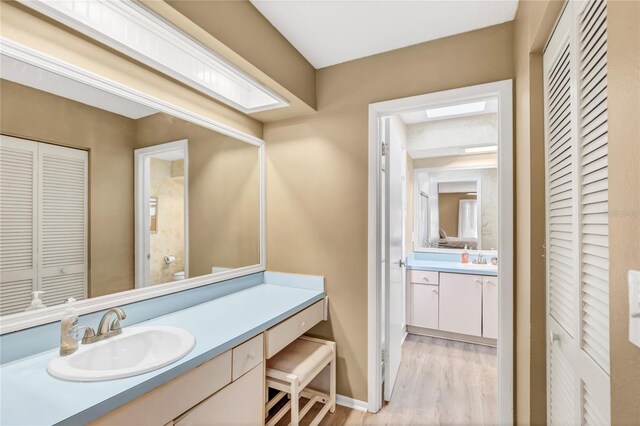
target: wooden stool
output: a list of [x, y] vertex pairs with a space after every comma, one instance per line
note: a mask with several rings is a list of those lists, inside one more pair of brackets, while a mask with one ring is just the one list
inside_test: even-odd
[[[269, 421], [265, 426], [274, 426], [290, 409], [291, 413], [291, 426], [298, 426], [300, 421], [317, 401], [325, 404], [324, 406], [311, 422], [312, 426], [318, 425], [327, 412], [334, 413], [336, 404], [336, 346], [335, 342], [328, 341], [302, 336], [267, 361], [266, 376], [267, 396], [269, 387], [280, 391], [273, 399], [267, 402], [266, 407], [267, 414], [285, 395], [290, 395], [290, 399]], [[317, 390], [307, 387], [312, 381], [329, 364], [329, 394]], [[298, 401], [301, 396], [309, 398], [309, 402], [300, 410]]]

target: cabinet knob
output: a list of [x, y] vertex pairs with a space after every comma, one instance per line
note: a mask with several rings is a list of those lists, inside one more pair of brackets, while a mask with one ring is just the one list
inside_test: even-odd
[[489, 280], [486, 282], [491, 285], [494, 285], [495, 283], [493, 281]]
[[256, 356], [254, 352], [252, 352], [248, 354], [247, 357], [250, 360], [255, 360]]
[[482, 280], [480, 279], [475, 279], [475, 282], [479, 284], [482, 284]]
[[423, 279], [425, 282], [429, 282], [429, 278], [427, 277], [423, 277]]
[[304, 328], [306, 324], [306, 321], [302, 321], [300, 324], [300, 328]]
[[550, 343], [552, 344], [557, 341], [560, 341], [560, 335], [557, 333], [553, 331], [550, 331], [549, 336]]
[[432, 289], [432, 292], [436, 294], [438, 294], [438, 290], [436, 289]]

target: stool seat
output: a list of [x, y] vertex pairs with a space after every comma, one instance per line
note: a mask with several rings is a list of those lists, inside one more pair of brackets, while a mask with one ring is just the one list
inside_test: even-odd
[[[267, 421], [266, 426], [275, 426], [287, 412], [291, 412], [291, 421], [290, 426], [299, 426], [299, 422], [309, 411], [314, 404], [319, 403], [324, 404], [311, 422], [309, 426], [318, 426], [323, 417], [329, 412], [334, 413], [336, 404], [336, 343], [307, 336], [301, 336], [267, 361], [266, 370], [266, 412], [268, 416], [271, 409], [287, 395], [290, 399]], [[269, 400], [269, 388], [279, 391], [277, 395]], [[300, 397], [309, 399], [307, 403], [300, 409]], [[328, 375], [328, 391], [323, 390], [326, 384], [327, 373]]]
[[269, 370], [275, 370], [297, 376], [298, 385], [307, 382], [317, 374], [316, 370], [318, 365], [325, 365], [330, 362], [333, 356], [333, 352], [329, 346], [323, 343], [301, 339], [298, 339], [292, 343], [273, 357], [267, 361], [267, 376], [269, 376]]

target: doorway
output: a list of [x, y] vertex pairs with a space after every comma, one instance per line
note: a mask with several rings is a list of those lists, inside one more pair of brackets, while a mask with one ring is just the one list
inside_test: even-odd
[[[393, 400], [394, 386], [400, 370], [403, 343], [408, 332], [433, 331], [437, 339], [459, 340], [481, 345], [497, 344], [496, 355], [497, 368], [496, 389], [497, 398], [496, 417], [497, 423], [513, 423], [513, 165], [512, 80], [491, 83], [372, 104], [369, 108], [369, 202], [368, 287], [369, 303], [368, 390], [369, 412], [379, 412], [385, 400]], [[494, 108], [496, 135], [493, 144], [482, 144], [480, 135], [471, 133], [460, 147], [453, 147], [445, 138], [438, 144], [421, 148], [430, 156], [449, 157], [459, 154], [493, 154], [494, 166], [473, 164], [461, 160], [454, 166], [430, 166], [431, 172], [426, 178], [413, 171], [415, 163], [406, 153], [413, 148], [394, 143], [394, 134], [403, 133], [393, 127], [394, 117], [412, 114], [466, 117], [474, 115], [474, 109], [480, 105], [483, 109], [490, 105]], [[415, 260], [415, 256], [431, 256], [444, 249], [448, 260], [460, 264], [463, 253], [473, 258], [462, 274], [450, 274], [445, 271], [407, 274], [407, 261]], [[427, 315], [442, 323], [423, 328], [411, 327], [412, 310], [411, 299], [413, 290], [424, 292], [423, 301], [434, 300], [432, 308], [421, 306], [420, 315]], [[475, 328], [459, 322], [451, 297], [459, 297], [458, 290], [467, 291], [472, 285], [475, 289], [468, 309], [459, 311], [461, 315], [475, 315], [478, 319]], [[443, 235], [438, 218], [441, 213], [455, 220], [450, 232], [454, 235]], [[494, 201], [484, 200], [487, 193], [485, 182], [495, 182]], [[495, 211], [495, 233], [488, 235], [492, 223], [484, 216]], [[448, 315], [437, 315], [440, 302], [452, 307]], [[420, 287], [412, 287], [417, 276], [425, 280], [436, 280]], [[406, 191], [408, 181], [416, 182], [424, 179], [424, 185], [413, 184], [414, 191]], [[483, 293], [487, 302], [494, 300], [493, 306], [483, 307]], [[496, 327], [482, 327], [483, 321], [487, 324], [494, 321]], [[446, 214], [444, 208], [445, 198], [450, 206]], [[438, 209], [440, 197], [443, 201], [443, 210]], [[453, 169], [446, 177], [443, 169]], [[495, 278], [485, 277], [493, 271]], [[482, 317], [486, 310], [490, 317]], [[436, 133], [432, 140], [439, 140]], [[438, 286], [440, 279], [445, 285]]]
[[188, 212], [188, 140], [180, 140], [135, 150], [135, 265], [136, 288], [140, 288], [182, 280], [189, 277]]

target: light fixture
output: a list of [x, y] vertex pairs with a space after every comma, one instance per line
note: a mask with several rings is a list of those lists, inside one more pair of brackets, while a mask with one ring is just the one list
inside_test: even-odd
[[150, 10], [138, 1], [115, 1], [109, 0], [85, 1], [19, 0], [22, 4], [37, 11], [151, 67], [189, 86], [245, 113], [250, 113], [289, 106], [287, 101], [262, 84]]
[[497, 152], [498, 148], [496, 144], [491, 146], [487, 146], [473, 147], [464, 149], [464, 152], [467, 154], [488, 153], [491, 152]]
[[474, 102], [455, 105], [437, 108], [427, 109], [426, 112], [428, 118], [439, 118], [451, 116], [455, 116], [465, 114], [480, 112], [484, 111], [486, 108], [486, 101], [477, 101], [479, 102]]

